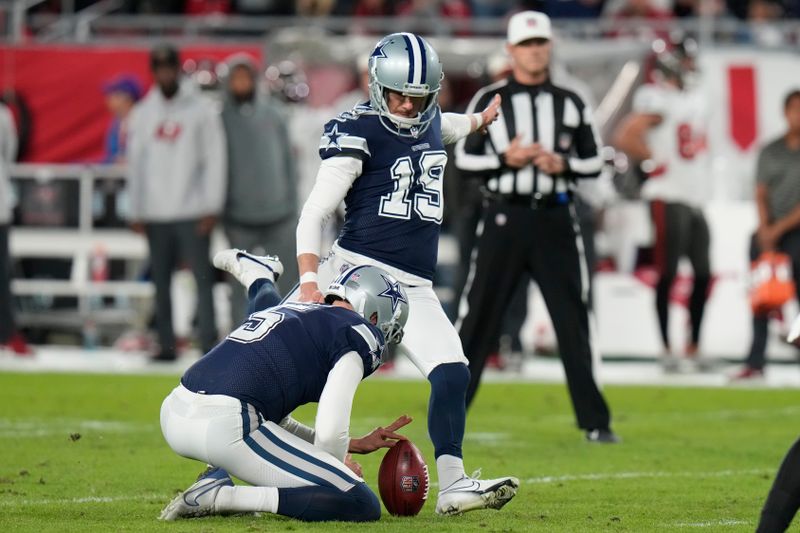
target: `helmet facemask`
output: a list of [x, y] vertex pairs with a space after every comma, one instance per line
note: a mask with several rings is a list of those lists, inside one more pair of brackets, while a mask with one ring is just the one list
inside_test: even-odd
[[378, 325], [379, 329], [383, 332], [387, 344], [399, 344], [402, 340], [404, 333], [403, 326], [401, 323], [402, 308], [399, 306], [394, 312], [390, 321]]

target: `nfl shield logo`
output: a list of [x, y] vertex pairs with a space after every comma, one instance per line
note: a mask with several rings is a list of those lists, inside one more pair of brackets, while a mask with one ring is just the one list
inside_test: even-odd
[[400, 487], [403, 492], [417, 492], [419, 485], [419, 476], [405, 476], [401, 476]]

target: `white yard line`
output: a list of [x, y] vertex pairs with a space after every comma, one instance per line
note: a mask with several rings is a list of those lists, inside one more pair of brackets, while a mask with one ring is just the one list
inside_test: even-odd
[[744, 525], [752, 525], [753, 521], [732, 519], [719, 519], [717, 520], [713, 520], [698, 522], [676, 522], [663, 524], [661, 527], [666, 528], [705, 528], [730, 527]]
[[633, 472], [599, 473], [552, 476], [546, 476], [524, 479], [523, 483], [538, 484], [555, 483], [569, 481], [588, 481], [628, 479], [659, 478], [680, 477], [692, 478], [723, 477], [762, 474], [772, 471], [770, 469], [760, 469], [728, 470], [706, 472], [685, 471], [681, 472], [657, 471], [651, 472]]
[[[656, 414], [644, 412], [636, 413], [626, 413], [626, 422], [635, 424], [643, 420], [652, 420], [656, 415], [659, 420], [708, 420], [718, 422], [742, 419], [752, 419], [766, 417], [792, 416], [800, 414], [800, 405], [775, 408], [763, 408], [734, 410], [726, 409], [706, 411], [698, 411], [682, 412], [676, 411], [660, 412]], [[575, 420], [572, 414], [561, 414], [543, 415], [537, 418], [537, 423], [546, 422], [570, 423]]]
[[153, 499], [166, 500], [170, 497], [162, 494], [143, 494], [139, 495], [125, 495], [109, 497], [95, 496], [91, 496], [78, 498], [60, 499], [38, 499], [10, 500], [0, 501], [0, 507], [32, 506], [62, 504], [73, 505], [101, 503], [112, 503], [122, 501], [140, 501]]
[[157, 431], [158, 427], [157, 423], [150, 423], [132, 422], [117, 420], [62, 419], [37, 419], [33, 418], [17, 419], [0, 418], [0, 438], [14, 438], [39, 437], [63, 434], [65, 437], [74, 432], [125, 433]]
[[[683, 477], [688, 478], [729, 477], [749, 475], [771, 474], [774, 470], [767, 468], [758, 469], [726, 470], [706, 472], [684, 471], [673, 472], [665, 471], [639, 472], [596, 473], [580, 474], [569, 474], [553, 476], [545, 476], [522, 479], [521, 484], [546, 484], [577, 481], [595, 481], [635, 479]], [[431, 486], [438, 486], [437, 482], [431, 482]]]

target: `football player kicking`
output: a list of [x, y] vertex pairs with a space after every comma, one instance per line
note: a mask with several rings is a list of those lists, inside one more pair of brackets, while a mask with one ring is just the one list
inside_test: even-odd
[[[439, 489], [436, 513], [450, 515], [483, 508], [499, 509], [515, 496], [519, 481], [511, 476], [483, 481], [466, 476], [461, 452], [465, 425], [465, 395], [470, 376], [458, 334], [446, 316], [432, 288], [443, 209], [442, 178], [447, 158], [444, 147], [498, 119], [499, 95], [483, 112], [471, 115], [441, 113], [437, 101], [443, 70], [436, 52], [425, 40], [411, 33], [396, 33], [379, 40], [368, 62], [370, 100], [326, 123], [320, 145], [321, 164], [314, 187], [303, 208], [297, 230], [297, 248], [300, 277], [299, 289], [290, 298], [305, 302], [319, 302], [324, 298], [320, 289], [338, 274], [357, 264], [371, 264], [386, 270], [400, 282], [386, 293], [405, 291], [408, 297], [409, 313], [402, 349], [431, 384], [427, 426], [435, 451]], [[343, 229], [326, 260], [320, 263], [322, 230], [326, 221], [343, 199], [347, 205]]]
[[[379, 501], [361, 478], [360, 467], [347, 453], [369, 453], [395, 444], [402, 436], [394, 432], [412, 420], [404, 415], [385, 428], [378, 428], [362, 438], [348, 438], [352, 399], [361, 380], [372, 374], [381, 363], [387, 344], [400, 342], [408, 311], [404, 292], [389, 274], [373, 266], [354, 266], [326, 288], [325, 299], [330, 305], [289, 303], [282, 305], [273, 283], [284, 268], [275, 256], [255, 256], [236, 249], [221, 252], [214, 257], [214, 265], [233, 274], [248, 290], [250, 300], [249, 319], [184, 373], [180, 383], [162, 403], [161, 428], [168, 445], [179, 455], [208, 463], [209, 467], [194, 484], [168, 504], [159, 517], [163, 520], [245, 512], [270, 512], [307, 521], [378, 521], [381, 511]], [[289, 414], [298, 406], [311, 402], [319, 402], [314, 429], [293, 420]], [[253, 486], [233, 486], [231, 474]]]

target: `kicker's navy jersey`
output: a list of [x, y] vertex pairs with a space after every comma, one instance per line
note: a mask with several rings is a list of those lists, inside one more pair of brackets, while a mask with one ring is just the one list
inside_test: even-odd
[[338, 239], [339, 245], [347, 250], [361, 254], [406, 272], [428, 279], [433, 279], [438, 253], [438, 241], [443, 212], [443, 187], [442, 180], [447, 158], [441, 135], [441, 115], [438, 109], [428, 128], [416, 137], [399, 135], [389, 130], [395, 128], [367, 105], [360, 105], [327, 123], [320, 144], [320, 155], [323, 160], [341, 155], [357, 157], [363, 161], [362, 174], [355, 181], [345, 199], [346, 209], [344, 225]]
[[254, 313], [223, 341], [186, 371], [180, 382], [190, 391], [206, 394], [221, 394], [237, 398], [252, 405], [268, 420], [278, 423], [298, 407], [310, 402], [318, 402], [331, 369], [344, 354], [354, 350], [361, 356], [364, 366], [364, 377], [370, 375], [380, 364], [385, 348], [384, 337], [380, 330], [353, 311], [340, 307], [315, 304], [288, 303]]

